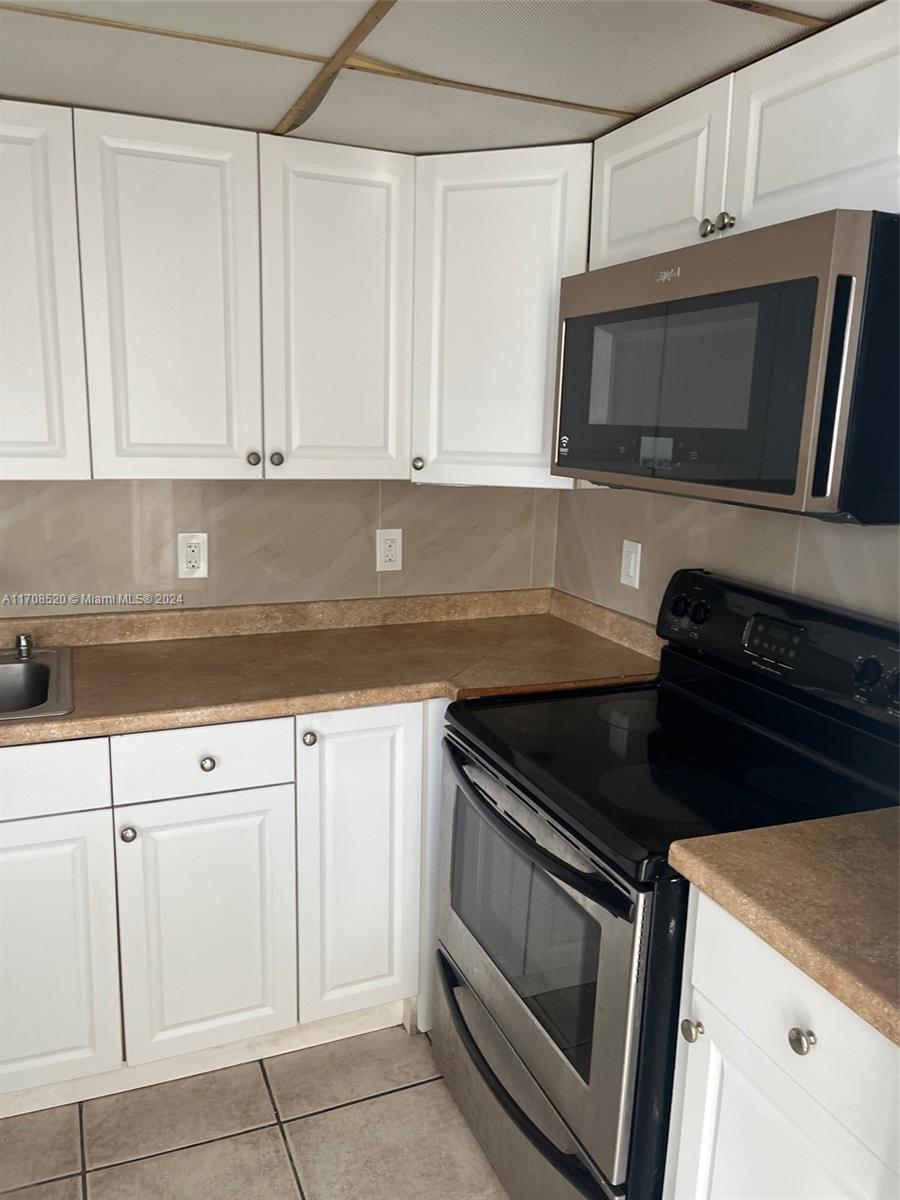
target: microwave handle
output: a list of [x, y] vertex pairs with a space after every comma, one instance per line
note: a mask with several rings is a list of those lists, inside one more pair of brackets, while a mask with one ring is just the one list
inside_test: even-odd
[[553, 855], [509, 822], [488, 803], [462, 769], [459, 753], [448, 740], [444, 744], [459, 787], [465, 797], [494, 831], [530, 861], [586, 898], [599, 905], [616, 917], [632, 922], [634, 918], [634, 903], [617, 888], [599, 875], [581, 871]]
[[436, 953], [438, 978], [453, 1026], [472, 1064], [487, 1087], [511, 1121], [536, 1151], [556, 1169], [568, 1184], [587, 1200], [609, 1200], [610, 1195], [591, 1174], [577, 1154], [564, 1152], [530, 1118], [504, 1086], [484, 1056], [467, 1024], [455, 992], [457, 988], [466, 986], [443, 951], [439, 948]]

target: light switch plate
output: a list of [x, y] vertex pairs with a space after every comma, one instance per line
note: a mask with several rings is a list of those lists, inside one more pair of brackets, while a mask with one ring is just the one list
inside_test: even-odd
[[639, 589], [641, 555], [642, 543], [623, 538], [620, 577], [620, 581], [623, 585]]

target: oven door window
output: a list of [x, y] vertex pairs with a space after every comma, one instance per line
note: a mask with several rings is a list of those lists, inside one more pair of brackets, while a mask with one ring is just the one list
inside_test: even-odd
[[450, 901], [454, 911], [581, 1077], [588, 1083], [593, 1043], [601, 930], [594, 918], [557, 882], [497, 834], [477, 812], [460, 791], [456, 795]]

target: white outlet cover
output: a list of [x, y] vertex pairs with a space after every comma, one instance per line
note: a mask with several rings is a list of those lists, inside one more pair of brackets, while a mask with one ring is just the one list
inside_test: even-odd
[[376, 533], [376, 571], [378, 572], [402, 570], [402, 529], [378, 529]]
[[623, 538], [622, 549], [620, 580], [621, 584], [637, 589], [639, 586], [642, 543]]
[[178, 578], [208, 578], [208, 535], [204, 532], [189, 532], [177, 534]]

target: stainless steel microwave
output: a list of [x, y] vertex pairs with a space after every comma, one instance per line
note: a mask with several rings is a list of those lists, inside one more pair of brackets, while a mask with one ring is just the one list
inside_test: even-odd
[[837, 210], [567, 278], [562, 281], [553, 473], [604, 484], [878, 524], [900, 524], [900, 406], [898, 356], [900, 272], [899, 217], [894, 214]]

